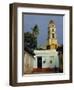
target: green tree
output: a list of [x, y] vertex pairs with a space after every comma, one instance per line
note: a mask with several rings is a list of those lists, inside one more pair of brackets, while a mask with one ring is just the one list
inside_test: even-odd
[[25, 32], [24, 35], [24, 48], [25, 46], [25, 45], [31, 49], [37, 49], [37, 37], [39, 34], [39, 29], [38, 25], [36, 25], [32, 28], [32, 32]]
[[24, 48], [25, 46], [25, 45], [31, 49], [36, 49], [37, 45], [36, 39], [33, 35], [33, 34], [29, 32], [25, 32], [24, 35]]
[[36, 39], [39, 34], [39, 28], [37, 24], [32, 28], [32, 32], [35, 38], [36, 36]]
[[39, 28], [37, 24], [32, 28], [32, 32], [34, 39], [35, 37], [36, 48], [37, 50], [37, 40], [39, 33]]

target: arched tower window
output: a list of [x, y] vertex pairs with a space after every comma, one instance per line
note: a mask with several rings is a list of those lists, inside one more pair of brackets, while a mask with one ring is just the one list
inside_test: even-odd
[[53, 32], [52, 34], [52, 38], [55, 38], [55, 36]]
[[54, 32], [54, 29], [52, 29], [52, 32]]

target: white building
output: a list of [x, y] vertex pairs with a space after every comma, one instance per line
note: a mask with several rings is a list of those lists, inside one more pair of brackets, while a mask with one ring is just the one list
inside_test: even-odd
[[33, 69], [34, 56], [34, 53], [33, 52], [29, 47], [25, 46], [24, 59], [24, 73], [27, 74], [32, 73]]
[[50, 49], [52, 50], [36, 50], [33, 52], [37, 55], [34, 56], [35, 59], [33, 61], [33, 68], [34, 70], [38, 70], [38, 68], [45, 69], [52, 69], [56, 67], [57, 68], [59, 68], [59, 63], [58, 52], [54, 49]]

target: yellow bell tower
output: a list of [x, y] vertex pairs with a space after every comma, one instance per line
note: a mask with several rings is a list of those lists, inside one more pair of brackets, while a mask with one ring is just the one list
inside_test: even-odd
[[59, 46], [58, 45], [56, 37], [56, 26], [54, 22], [52, 21], [54, 20], [50, 20], [49, 24], [48, 25], [48, 45], [49, 49], [55, 49]]

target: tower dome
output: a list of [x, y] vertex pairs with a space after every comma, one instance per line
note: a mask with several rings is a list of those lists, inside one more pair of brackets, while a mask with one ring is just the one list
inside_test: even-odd
[[50, 19], [49, 24], [54, 24], [54, 22], [55, 21], [51, 20]]
[[50, 20], [48, 26], [48, 28], [54, 28], [56, 26], [53, 20]]

